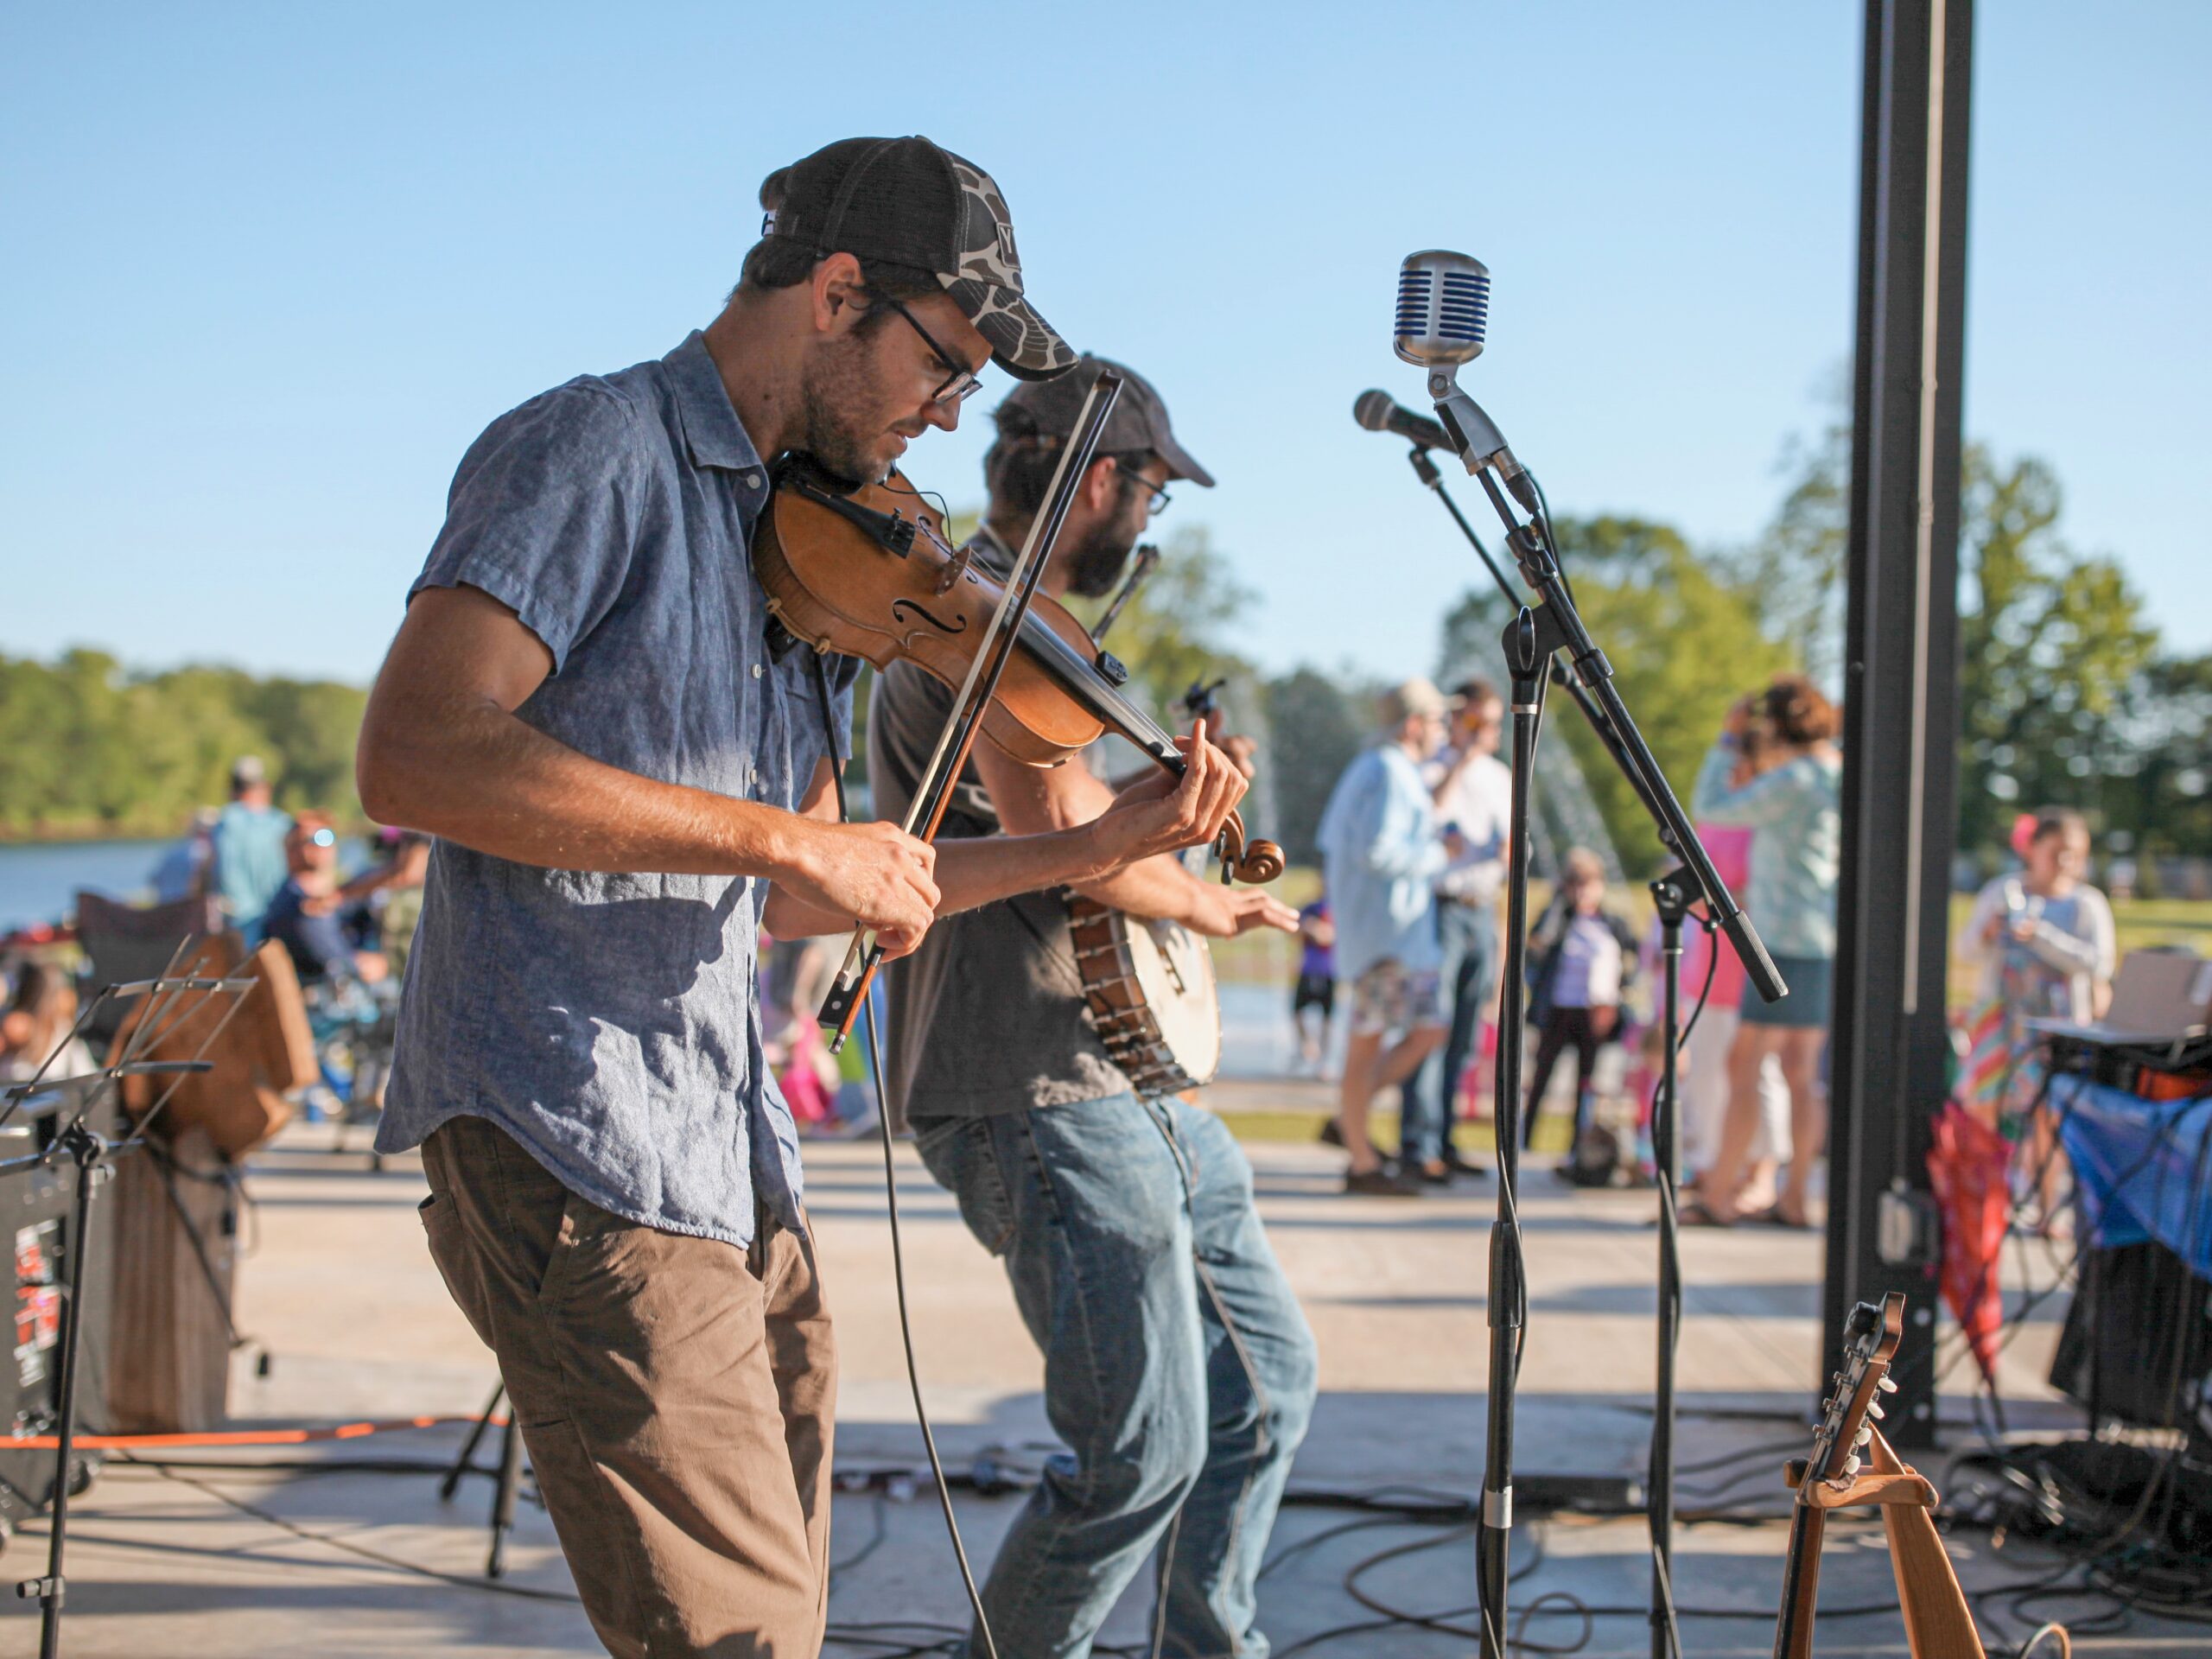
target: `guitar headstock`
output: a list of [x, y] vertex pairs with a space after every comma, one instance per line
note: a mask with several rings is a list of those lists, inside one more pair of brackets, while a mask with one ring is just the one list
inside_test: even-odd
[[1859, 1468], [1859, 1449], [1872, 1433], [1870, 1420], [1882, 1417], [1878, 1395], [1896, 1390], [1888, 1376], [1891, 1362], [1902, 1340], [1905, 1298], [1902, 1292], [1891, 1292], [1879, 1306], [1862, 1301], [1853, 1311], [1846, 1325], [1843, 1367], [1834, 1378], [1822, 1408], [1805, 1478], [1806, 1484], [1849, 1480]]

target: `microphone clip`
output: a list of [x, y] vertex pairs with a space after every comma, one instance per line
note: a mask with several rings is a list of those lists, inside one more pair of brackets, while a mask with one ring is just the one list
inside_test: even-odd
[[1538, 510], [1536, 494], [1496, 423], [1457, 384], [1455, 368], [1439, 366], [1430, 370], [1427, 384], [1438, 417], [1470, 476], [1493, 468], [1516, 500], [1532, 514]]

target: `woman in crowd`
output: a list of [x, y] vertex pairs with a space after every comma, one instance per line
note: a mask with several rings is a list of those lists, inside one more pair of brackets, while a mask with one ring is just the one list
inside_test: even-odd
[[2109, 994], [2116, 953], [2113, 915], [2104, 893], [2084, 880], [2092, 848], [2087, 822], [2078, 811], [2048, 807], [2024, 822], [2024, 835], [2016, 841], [2024, 868], [1992, 880], [1981, 890], [1955, 944], [1959, 957], [1979, 970], [1976, 1030], [1986, 1029], [1992, 1065], [1969, 1063], [1969, 1094], [1974, 1108], [1991, 1126], [2024, 1143], [2024, 1161], [2037, 1186], [2046, 1227], [2055, 1212], [2063, 1162], [2049, 1110], [2037, 1109], [2043, 1078], [2031, 1019], [2045, 1016], [2082, 1023], [2101, 1017]]
[[90, 1050], [73, 1033], [80, 1008], [73, 982], [63, 970], [45, 963], [30, 963], [20, 970], [12, 995], [0, 1020], [0, 1083], [24, 1082], [41, 1072], [49, 1081], [83, 1076], [96, 1069]]
[[1839, 721], [1834, 705], [1804, 676], [1786, 675], [1734, 706], [1697, 779], [1694, 810], [1700, 821], [1749, 827], [1753, 832], [1745, 906], [1790, 992], [1772, 1005], [1747, 990], [1728, 1058], [1729, 1100], [1719, 1148], [1684, 1211], [1687, 1223], [1726, 1225], [1738, 1220], [1749, 1155], [1759, 1124], [1759, 1075], [1770, 1053], [1777, 1056], [1791, 1096], [1792, 1157], [1774, 1208], [1758, 1217], [1791, 1227], [1808, 1227], [1808, 1184], [1827, 1135], [1827, 1105], [1820, 1073], [1830, 1012], [1840, 845]]

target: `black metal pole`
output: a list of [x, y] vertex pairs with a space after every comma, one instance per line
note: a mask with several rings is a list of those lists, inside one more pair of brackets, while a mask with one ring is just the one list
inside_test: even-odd
[[1662, 1065], [1653, 1104], [1652, 1140], [1659, 1199], [1657, 1319], [1653, 1429], [1647, 1477], [1647, 1511], [1654, 1559], [1650, 1615], [1653, 1659], [1680, 1659], [1671, 1580], [1674, 1497], [1676, 1363], [1682, 1300], [1676, 1188], [1680, 1177], [1678, 1096], [1680, 1031], [1679, 986], [1683, 929], [1692, 896], [1680, 880], [1671, 873], [1649, 884], [1662, 927]]
[[1972, 0], [1869, 0], [1866, 11], [1853, 459], [1848, 531], [1840, 874], [1831, 1052], [1828, 1236], [1819, 1379], [1834, 1370], [1848, 1311], [1897, 1290], [1907, 1294], [1909, 1328], [1885, 1433], [1902, 1450], [1936, 1443], [1933, 1317], [1939, 1248], [1926, 1160], [1951, 1058], [1945, 1023], [1949, 874], [1956, 826], [1957, 619]]
[[1544, 702], [1544, 665], [1548, 658], [1535, 614], [1523, 606], [1503, 638], [1511, 683], [1512, 789], [1510, 817], [1506, 936], [1503, 950], [1493, 1118], [1496, 1135], [1497, 1218], [1491, 1235], [1487, 1292], [1490, 1346], [1486, 1414], [1486, 1459], [1478, 1545], [1478, 1599], [1482, 1611], [1482, 1659], [1504, 1659], [1512, 1509], [1512, 1459], [1516, 1389], [1526, 1298], [1523, 1260], [1517, 1216], [1517, 1177], [1522, 1123], [1522, 1063], [1524, 1046], [1530, 812], [1534, 766]]
[[66, 1584], [64, 1563], [74, 1447], [73, 1438], [83, 1321], [85, 1277], [92, 1197], [99, 1175], [103, 1144], [96, 1132], [79, 1121], [66, 1130], [62, 1143], [78, 1165], [67, 1259], [67, 1283], [63, 1288], [60, 1392], [47, 1573], [43, 1578], [18, 1584], [18, 1597], [38, 1599], [41, 1607], [40, 1659], [59, 1659]]

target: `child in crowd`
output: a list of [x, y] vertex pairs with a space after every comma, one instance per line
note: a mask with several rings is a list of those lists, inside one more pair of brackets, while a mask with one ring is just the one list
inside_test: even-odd
[[1538, 1114], [1559, 1059], [1571, 1047], [1576, 1056], [1575, 1141], [1590, 1128], [1592, 1090], [1599, 1048], [1619, 1032], [1624, 991], [1637, 972], [1637, 940], [1627, 922], [1605, 909], [1606, 878], [1603, 862], [1589, 849], [1576, 848], [1567, 855], [1559, 890], [1532, 932], [1529, 945], [1530, 1019], [1541, 1032], [1524, 1115], [1524, 1144], [1532, 1144]]
[[[1302, 947], [1293, 1001], [1293, 1015], [1299, 1039], [1299, 1070], [1301, 1075], [1319, 1077], [1323, 1070], [1330, 1022], [1332, 1016], [1336, 986], [1333, 961], [1334, 926], [1325, 892], [1299, 911], [1298, 935]], [[1309, 1009], [1318, 1016], [1309, 1021]]]

